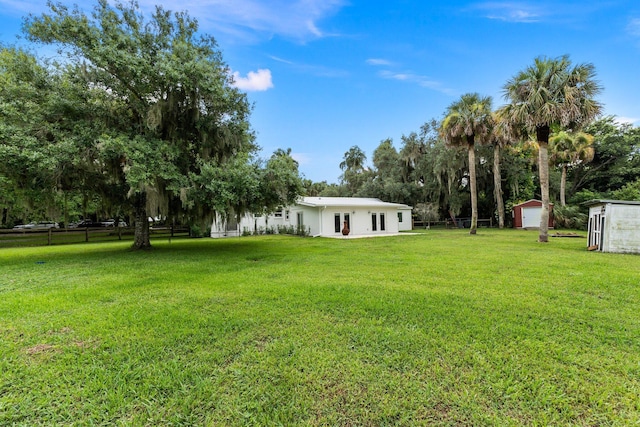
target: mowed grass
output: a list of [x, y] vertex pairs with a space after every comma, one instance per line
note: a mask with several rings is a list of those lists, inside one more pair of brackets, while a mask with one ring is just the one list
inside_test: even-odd
[[131, 253], [128, 242], [0, 250], [0, 425], [311, 425], [637, 425], [640, 421], [640, 256], [586, 252], [586, 239], [552, 238], [549, 244], [536, 243], [537, 232], [481, 229], [475, 237], [462, 230], [427, 231], [418, 235], [344, 240], [268, 236], [215, 240], [210, 239], [155, 241], [153, 251]]

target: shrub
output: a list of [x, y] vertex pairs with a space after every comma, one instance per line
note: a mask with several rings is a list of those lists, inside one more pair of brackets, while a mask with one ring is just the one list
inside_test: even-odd
[[575, 229], [586, 229], [588, 215], [581, 211], [580, 206], [570, 205], [565, 206], [554, 206], [553, 212], [554, 216], [554, 223], [556, 228]]

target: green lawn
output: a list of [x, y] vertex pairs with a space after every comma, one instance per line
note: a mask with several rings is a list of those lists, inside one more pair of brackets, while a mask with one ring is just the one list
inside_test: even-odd
[[637, 425], [640, 421], [640, 256], [587, 252], [584, 238], [552, 238], [549, 244], [536, 243], [537, 232], [480, 229], [475, 237], [462, 230], [428, 231], [415, 235], [369, 239], [342, 240], [268, 236], [215, 240], [209, 239], [157, 240], [149, 252], [130, 252], [126, 242], [11, 249], [0, 249], [0, 425], [311, 425]]

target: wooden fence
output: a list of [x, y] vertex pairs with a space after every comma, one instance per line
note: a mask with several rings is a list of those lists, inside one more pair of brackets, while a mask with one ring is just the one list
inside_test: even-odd
[[[463, 228], [470, 228], [471, 218], [456, 218], [456, 224], [452, 220], [436, 221], [424, 221], [414, 220], [413, 225], [413, 229], [436, 228], [444, 228], [448, 229]], [[490, 218], [486, 219], [477, 219], [477, 227], [487, 227], [492, 228], [494, 225], [493, 219]]]
[[[119, 227], [115, 228], [111, 227], [99, 228], [88, 228], [40, 229], [0, 230], [0, 247], [14, 247], [33, 246], [56, 245], [89, 242], [129, 240], [133, 241], [134, 231], [134, 227]], [[150, 239], [160, 239], [164, 238], [168, 239], [176, 237], [189, 237], [189, 229], [182, 227], [152, 227], [150, 230]]]

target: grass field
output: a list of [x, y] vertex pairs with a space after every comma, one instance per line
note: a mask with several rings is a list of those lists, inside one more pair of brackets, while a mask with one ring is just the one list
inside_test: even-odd
[[192, 239], [154, 241], [153, 251], [131, 253], [128, 242], [104, 243], [0, 250], [0, 425], [343, 425], [639, 425], [640, 417], [640, 256], [586, 252], [586, 239], [552, 238], [549, 244], [536, 243], [537, 232], [481, 229], [475, 237], [462, 230], [427, 231], [418, 235], [350, 240], [264, 236], [220, 240]]

